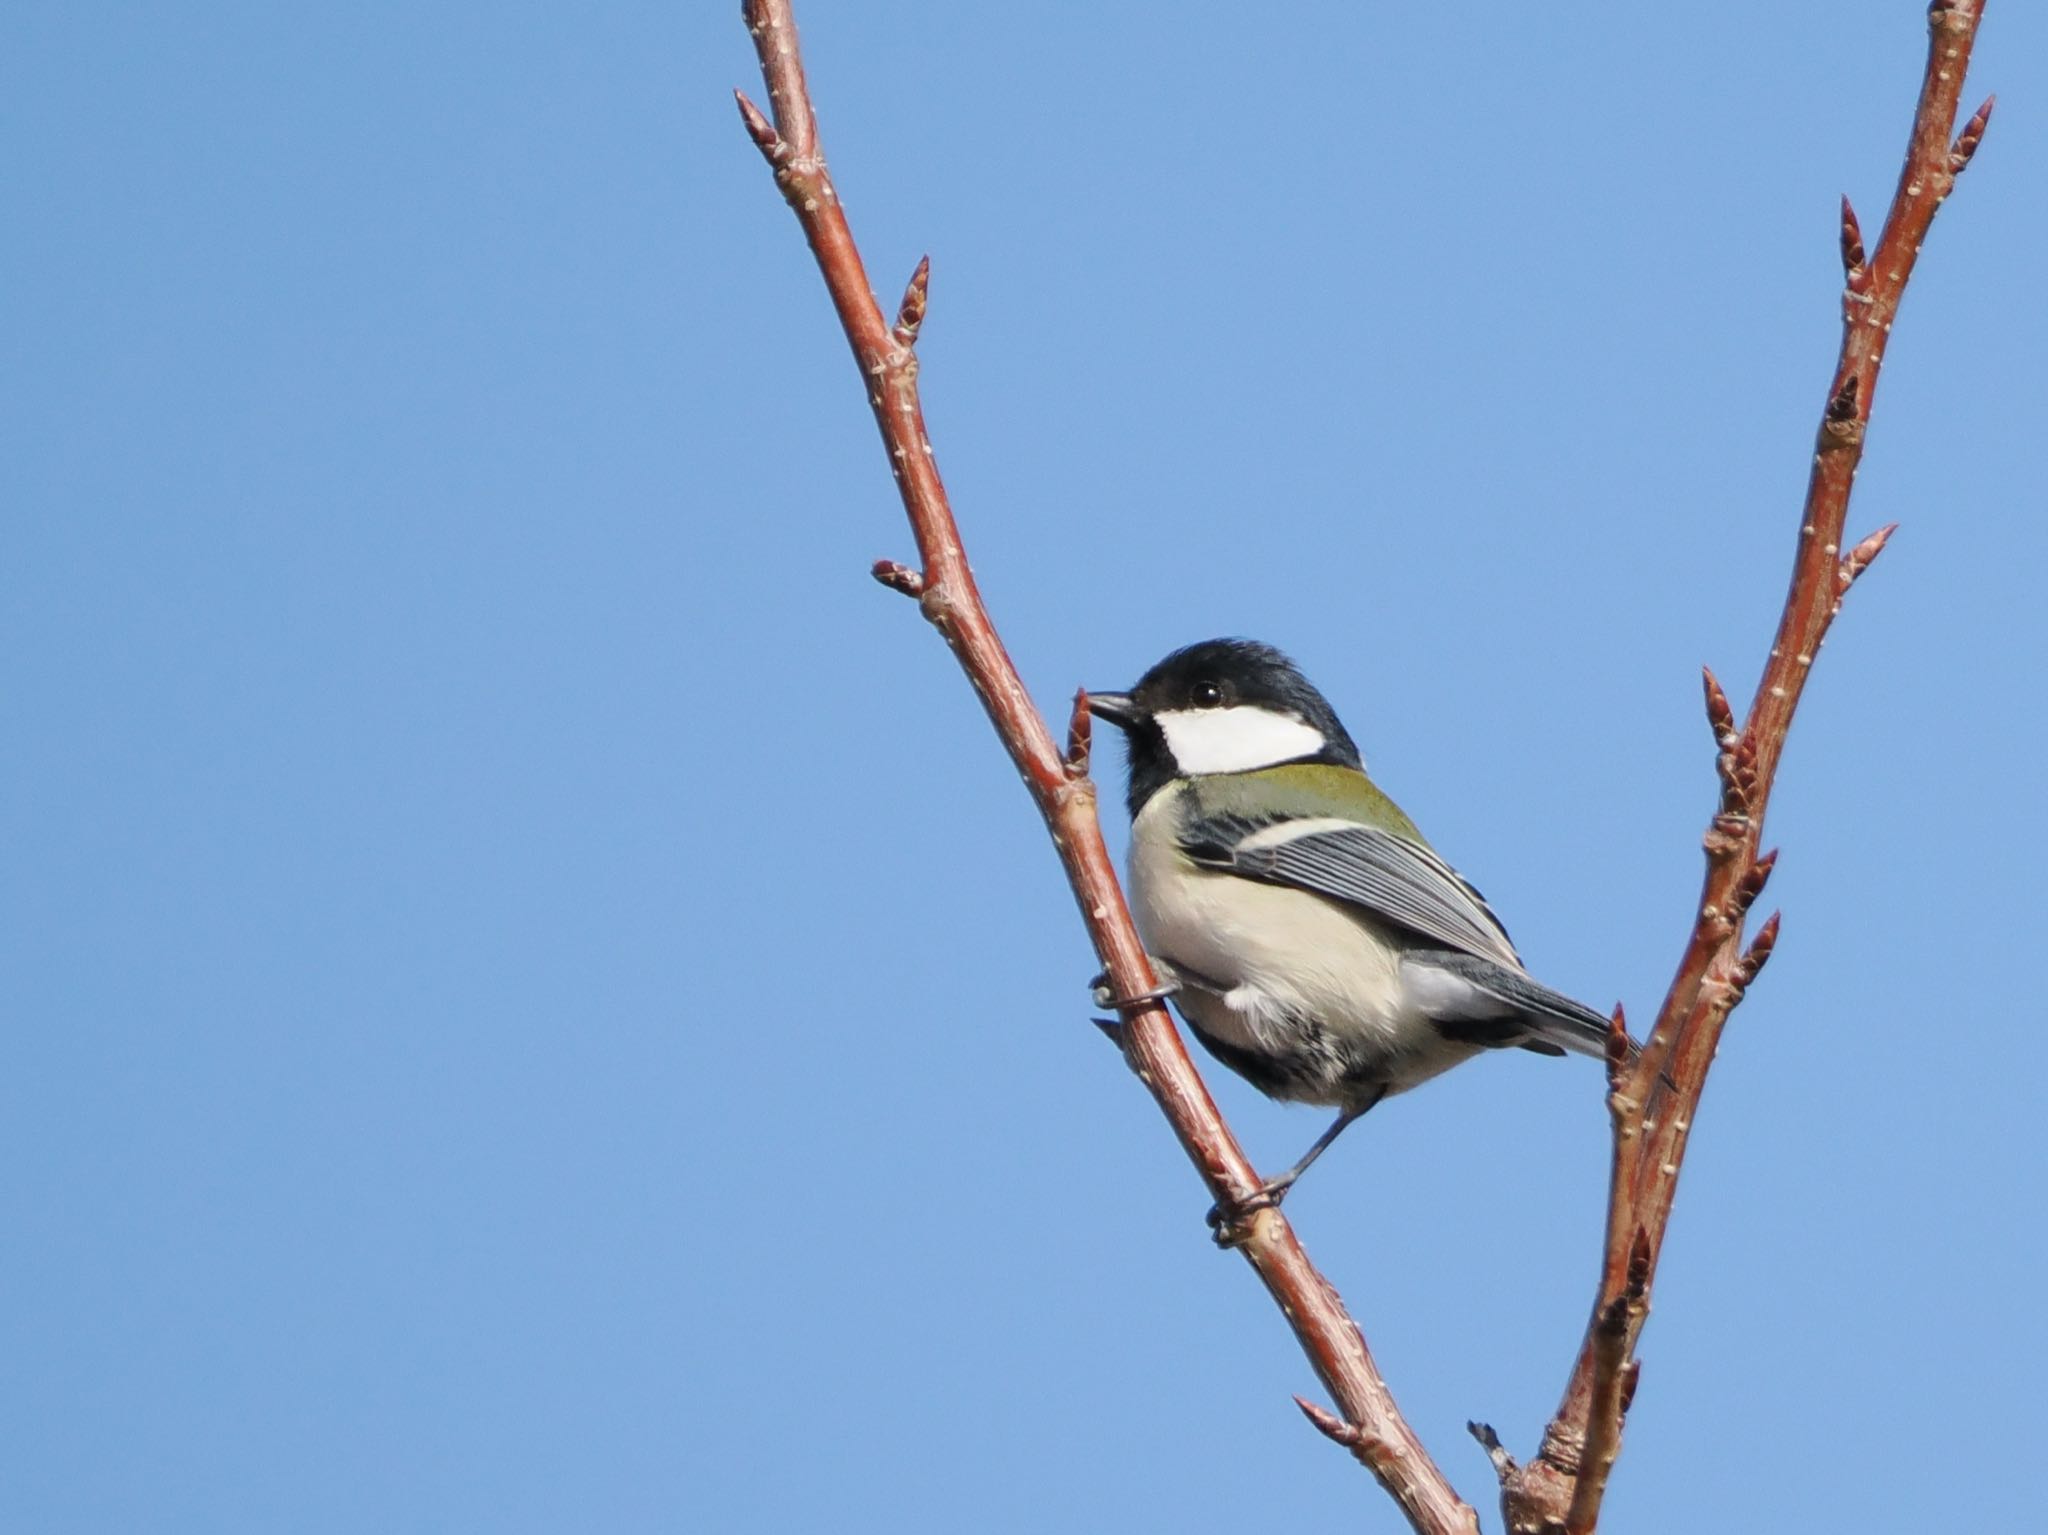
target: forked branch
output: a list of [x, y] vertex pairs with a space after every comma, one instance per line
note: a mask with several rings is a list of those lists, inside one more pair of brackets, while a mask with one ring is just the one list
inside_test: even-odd
[[[1534, 1460], [1518, 1466], [1488, 1427], [1473, 1425], [1501, 1479], [1503, 1512], [1513, 1535], [1593, 1531], [1641, 1369], [1635, 1356], [1693, 1118], [1724, 1023], [1771, 953], [1779, 928], [1773, 914], [1744, 945], [1745, 923], [1776, 858], [1760, 851], [1764, 816], [1788, 729], [1809, 672], [1843, 596], [1890, 537], [1885, 527], [1842, 553], [1849, 497], [1890, 328], [1931, 219], [1983, 137], [1990, 100], [1956, 133], [1959, 96], [1983, 0], [1937, 0], [1930, 10], [1931, 46], [1904, 171], [1874, 251], [1845, 198], [1841, 212], [1844, 337], [1825, 400], [1786, 604], [1761, 682], [1741, 721], [1711, 671], [1705, 677], [1706, 708], [1715, 743], [1721, 801], [1704, 838], [1707, 861], [1702, 897], [1678, 969], [1645, 1048], [1632, 1057], [1619, 1013], [1609, 1055], [1613, 1150], [1605, 1247], [1598, 1293], [1568, 1386]], [[959, 659], [1046, 822], [1115, 995], [1145, 998], [1155, 985], [1102, 842], [1088, 770], [1089, 716], [1078, 698], [1063, 751], [1031, 701], [977, 593], [923, 423], [914, 348], [927, 311], [929, 263], [919, 263], [891, 322], [875, 300], [822, 154], [788, 0], [746, 0], [744, 9], [768, 89], [773, 121], [740, 96], [741, 115], [808, 239], [850, 344], [919, 548], [919, 568], [884, 559], [873, 567], [877, 581], [916, 600]], [[1368, 1467], [1419, 1532], [1477, 1532], [1478, 1525], [1399, 1413], [1354, 1322], [1308, 1259], [1280, 1211], [1268, 1208], [1249, 1218], [1236, 1243], [1274, 1297], [1341, 1413], [1299, 1401], [1311, 1421]], [[1162, 1005], [1132, 1004], [1113, 1033], [1219, 1204], [1242, 1204], [1259, 1183], [1195, 1071]]]
[[1706, 673], [1706, 708], [1717, 751], [1720, 803], [1704, 838], [1707, 861], [1701, 900], [1680, 964], [1646, 1046], [1632, 1067], [1615, 1075], [1610, 1095], [1613, 1148], [1603, 1264], [1593, 1311], [1563, 1399], [1532, 1462], [1517, 1467], [1487, 1430], [1480, 1436], [1501, 1475], [1504, 1516], [1512, 1535], [1588, 1535], [1595, 1527], [1639, 1367], [1634, 1357], [1697, 1106], [1724, 1024], [1772, 951], [1780, 924], [1773, 914], [1744, 946], [1744, 920], [1763, 888], [1777, 855], [1759, 853], [1765, 813], [1790, 724], [1814, 660], [1848, 589], [1881, 550], [1893, 529], [1882, 528], [1843, 552], [1848, 505], [1885, 348], [1906, 286], [1936, 211], [1977, 148], [1993, 107], [1990, 99], [1955, 132], [1963, 81], [1983, 9], [1982, 0], [1937, 0], [1929, 10], [1930, 46], [1904, 167], [1875, 249], [1866, 251], [1860, 225], [1846, 197], [1840, 210], [1844, 335], [1822, 412], [1786, 602], [1755, 696], [1740, 724], [1713, 673]]
[[[954, 651], [1047, 824], [1114, 994], [1143, 997], [1156, 986], [1102, 840], [1087, 763], [1087, 714], [1077, 709], [1064, 753], [1037, 711], [990, 621], [971, 574], [923, 421], [914, 348], [927, 308], [928, 264], [920, 262], [891, 324], [876, 301], [822, 154], [789, 0], [746, 0], [743, 13], [759, 55], [774, 120], [740, 95], [741, 115], [810, 243], [857, 363], [918, 547], [921, 569], [883, 560], [873, 570], [880, 582], [912, 598]], [[1340, 1412], [1303, 1405], [1314, 1423], [1360, 1458], [1424, 1535], [1478, 1534], [1477, 1515], [1457, 1495], [1397, 1409], [1361, 1334], [1278, 1210], [1266, 1207], [1236, 1230], [1236, 1245], [1273, 1296]], [[1127, 1007], [1118, 1035], [1127, 1061], [1157, 1101], [1216, 1201], [1229, 1207], [1248, 1201], [1261, 1183], [1212, 1102], [1161, 1003]]]

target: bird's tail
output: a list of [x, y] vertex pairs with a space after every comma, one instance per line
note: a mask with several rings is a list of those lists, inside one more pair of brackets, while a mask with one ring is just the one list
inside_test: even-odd
[[[1571, 1052], [1601, 1058], [1606, 1057], [1611, 1030], [1611, 1019], [1572, 999], [1532, 981], [1524, 980], [1526, 992], [1535, 994], [1527, 1001], [1521, 1001], [1523, 1016], [1529, 1021], [1538, 1037]], [[1631, 1040], [1628, 1047], [1631, 1060], [1637, 1050]]]
[[[1605, 1059], [1611, 1027], [1608, 1017], [1533, 980], [1524, 973], [1476, 956], [1447, 952], [1431, 952], [1426, 959], [1432, 967], [1452, 971], [1473, 988], [1513, 1010], [1513, 1020], [1496, 1017], [1470, 1021], [1475, 1042], [1520, 1045], [1543, 1053], [1558, 1054], [1568, 1052]], [[1629, 1047], [1630, 1060], [1638, 1052], [1632, 1041]], [[1481, 1030], [1493, 1037], [1478, 1039]]]

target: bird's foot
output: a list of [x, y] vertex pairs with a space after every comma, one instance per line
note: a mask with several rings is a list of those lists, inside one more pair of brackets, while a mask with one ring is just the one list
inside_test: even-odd
[[[1113, 1010], [1121, 1015], [1148, 1007], [1168, 999], [1180, 989], [1178, 980], [1167, 979], [1153, 989], [1127, 997], [1119, 997], [1111, 990], [1107, 970], [1099, 973], [1090, 981], [1091, 997], [1097, 1007]], [[1158, 962], [1153, 961], [1155, 972], [1164, 969]]]
[[1249, 1237], [1252, 1218], [1261, 1211], [1278, 1208], [1295, 1181], [1299, 1172], [1292, 1171], [1265, 1183], [1241, 1200], [1216, 1202], [1206, 1213], [1205, 1221], [1216, 1244], [1225, 1249], [1241, 1245]]
[[1118, 1015], [1114, 1018], [1091, 1017], [1091, 1022], [1121, 1051], [1125, 1046], [1123, 1027], [1131, 1013], [1161, 1003], [1180, 989], [1180, 981], [1165, 963], [1147, 956], [1155, 972], [1165, 978], [1159, 986], [1131, 997], [1118, 997], [1112, 989], [1107, 971], [1098, 972], [1090, 981], [1091, 999], [1097, 1007], [1113, 1010]]

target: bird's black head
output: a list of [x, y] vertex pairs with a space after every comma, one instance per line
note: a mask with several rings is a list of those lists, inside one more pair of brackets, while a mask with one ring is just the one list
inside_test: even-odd
[[1322, 761], [1357, 768], [1362, 765], [1357, 749], [1327, 701], [1283, 653], [1267, 645], [1240, 639], [1208, 640], [1174, 652], [1150, 669], [1130, 693], [1090, 693], [1090, 711], [1125, 731], [1131, 772], [1127, 802], [1134, 817], [1150, 796], [1176, 777], [1251, 771], [1290, 761]]

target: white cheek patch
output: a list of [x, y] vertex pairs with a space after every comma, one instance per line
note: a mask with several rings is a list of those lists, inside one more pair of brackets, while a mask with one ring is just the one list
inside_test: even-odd
[[1246, 705], [1228, 708], [1161, 712], [1155, 717], [1180, 772], [1195, 775], [1250, 771], [1315, 755], [1327, 745], [1322, 733], [1296, 718], [1257, 706]]

